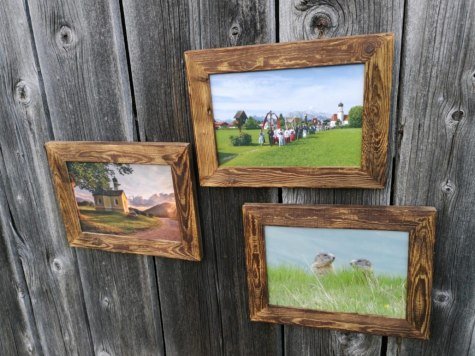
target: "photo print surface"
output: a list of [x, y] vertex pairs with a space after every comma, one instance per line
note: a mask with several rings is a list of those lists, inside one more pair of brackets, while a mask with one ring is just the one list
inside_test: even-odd
[[68, 162], [67, 166], [78, 209], [81, 228], [83, 232], [108, 234], [137, 237], [143, 239], [180, 241], [180, 232], [172, 176], [170, 166], [166, 165], [154, 165]]
[[210, 74], [210, 81], [219, 166], [259, 167], [268, 166], [325, 167], [359, 167], [361, 163], [362, 123], [364, 87], [364, 63], [304, 68], [218, 74]]
[[266, 251], [267, 273], [270, 305], [310, 309], [321, 311], [354, 313], [366, 315], [373, 315], [404, 319], [406, 315], [406, 286], [408, 262], [408, 233], [399, 231], [338, 229], [289, 227], [266, 226], [264, 230]]

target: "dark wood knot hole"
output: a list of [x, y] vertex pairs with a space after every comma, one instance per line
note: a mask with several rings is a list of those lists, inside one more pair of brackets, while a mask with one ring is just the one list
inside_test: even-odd
[[315, 34], [320, 37], [324, 35], [332, 26], [332, 22], [330, 16], [324, 13], [319, 13], [314, 16], [312, 20], [311, 25]]
[[462, 120], [462, 119], [464, 115], [464, 111], [460, 110], [456, 110], [458, 111], [453, 112], [451, 116], [454, 121], [458, 121]]

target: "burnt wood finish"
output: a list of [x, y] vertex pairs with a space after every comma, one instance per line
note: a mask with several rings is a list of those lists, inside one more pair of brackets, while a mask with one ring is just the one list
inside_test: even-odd
[[[346, 188], [354, 187], [369, 188], [383, 188], [386, 182], [390, 103], [392, 75], [393, 51], [393, 34], [377, 34], [372, 35], [320, 40], [295, 43], [286, 43], [237, 47], [185, 52], [190, 101], [193, 120], [200, 182], [203, 186], [292, 187]], [[352, 63], [365, 63], [361, 167], [272, 167], [271, 171], [268, 167], [219, 167], [217, 152], [209, 75], [213, 74], [321, 66], [347, 64]]]
[[[387, 335], [426, 339], [429, 335], [434, 241], [435, 243], [435, 221], [436, 209], [429, 207], [374, 207], [329, 205], [310, 206], [283, 204], [244, 204], [243, 215], [246, 245], [246, 255], [250, 311], [251, 320], [257, 321], [290, 324]], [[409, 243], [406, 308], [406, 319], [401, 319], [345, 313], [327, 312], [288, 307], [269, 305], [264, 233], [264, 226], [283, 226], [325, 228], [341, 228], [404, 231], [409, 232]]]
[[[71, 246], [77, 247], [101, 249], [106, 251], [142, 254], [197, 261], [201, 260], [201, 250], [195, 193], [193, 186], [192, 172], [190, 168], [191, 161], [190, 145], [186, 143], [146, 143], [78, 142], [49, 142], [45, 145], [58, 201], [62, 214], [68, 240]], [[179, 222], [181, 241], [151, 240], [147, 238], [143, 238], [86, 232], [81, 231], [78, 209], [68, 172], [67, 162], [91, 162], [169, 165], [172, 173], [175, 197], [177, 206], [177, 218]]]

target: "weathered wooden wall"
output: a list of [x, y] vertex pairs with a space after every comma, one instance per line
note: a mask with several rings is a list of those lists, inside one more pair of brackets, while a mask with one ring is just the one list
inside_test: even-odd
[[[64, 1], [0, 0], [0, 301], [0, 355], [358, 355], [475, 355], [475, 203], [475, 0], [442, 1], [408, 0], [368, 2], [360, 0], [143, 0]], [[200, 188], [198, 192], [205, 259], [199, 263], [68, 248], [53, 192], [42, 144], [49, 140], [193, 141], [182, 54], [184, 50], [381, 32], [392, 31], [396, 37], [389, 177], [385, 190], [225, 189]], [[304, 203], [391, 204], [433, 205], [439, 209], [431, 335], [429, 342], [249, 322], [241, 218], [242, 202], [300, 202]]]

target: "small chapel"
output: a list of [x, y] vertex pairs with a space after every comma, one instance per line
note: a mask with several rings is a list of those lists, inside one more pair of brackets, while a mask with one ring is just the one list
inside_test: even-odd
[[112, 180], [113, 185], [113, 189], [102, 189], [96, 190], [93, 194], [95, 209], [98, 210], [117, 211], [122, 212], [126, 214], [129, 213], [128, 201], [126, 196], [123, 190], [119, 190], [120, 183], [119, 185], [117, 178], [114, 177]]

